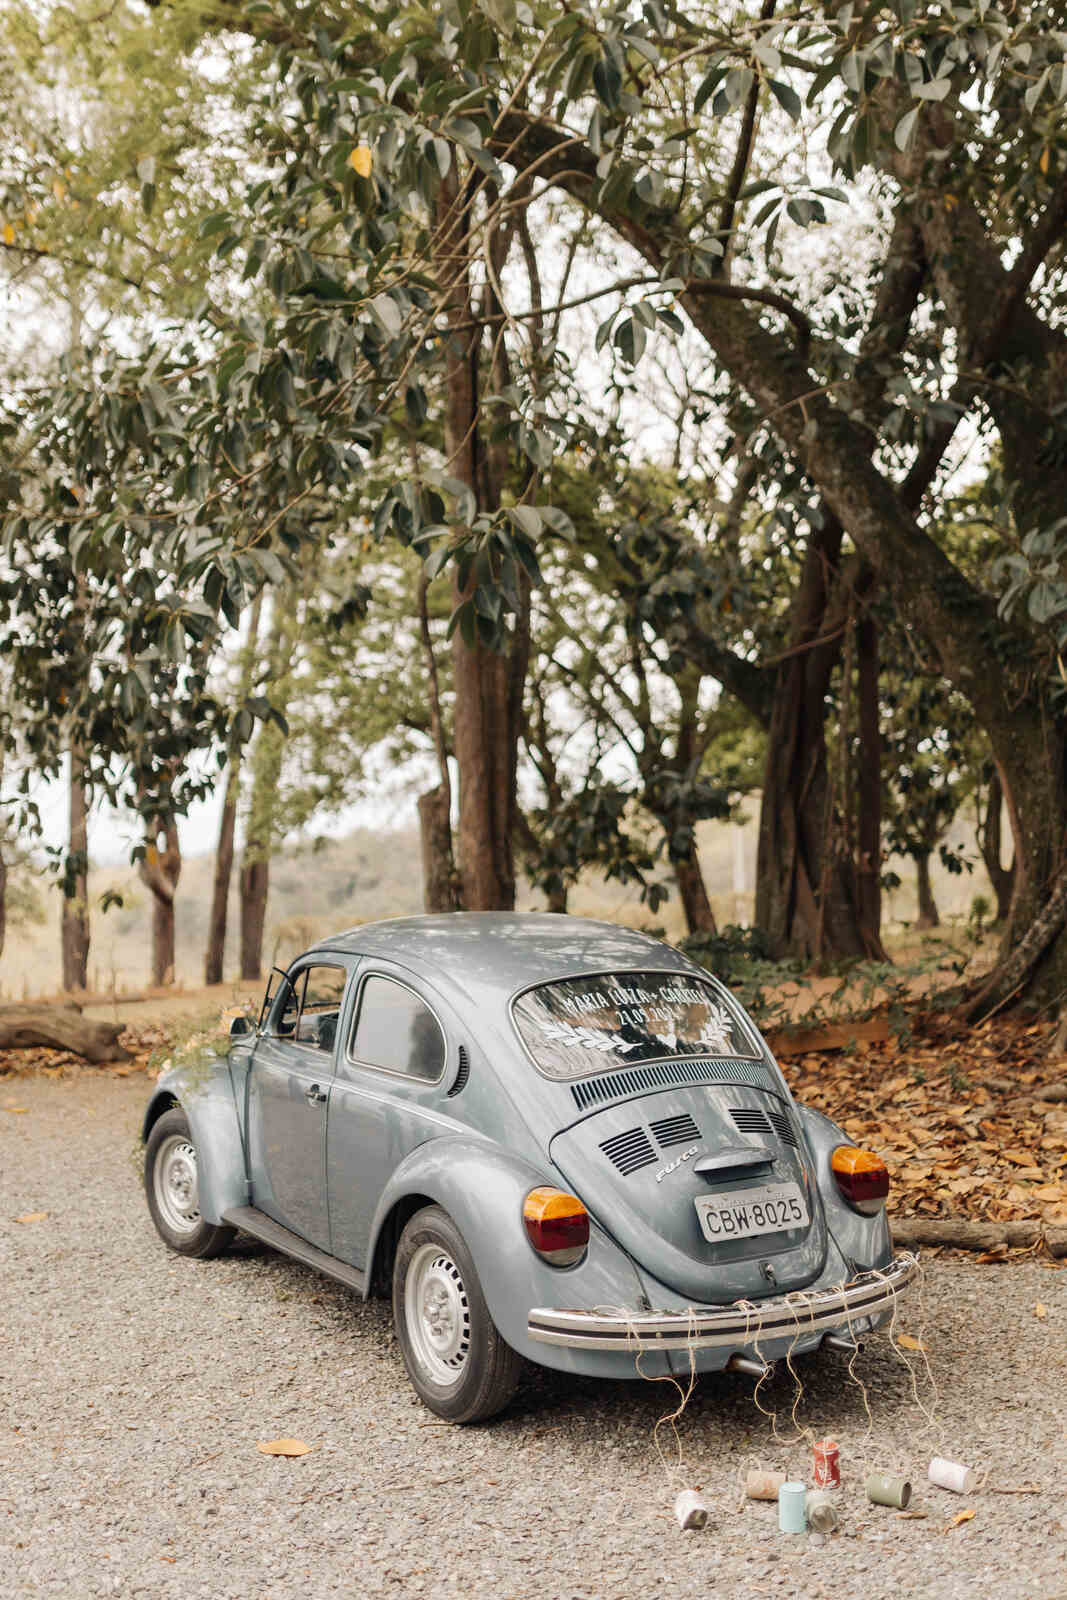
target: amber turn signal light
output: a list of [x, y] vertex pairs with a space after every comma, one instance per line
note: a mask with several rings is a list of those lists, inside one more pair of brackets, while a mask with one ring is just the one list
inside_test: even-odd
[[874, 1153], [843, 1144], [835, 1148], [831, 1158], [831, 1168], [838, 1187], [845, 1200], [856, 1210], [866, 1215], [874, 1215], [883, 1206], [889, 1190], [889, 1174], [885, 1162]]
[[584, 1254], [588, 1244], [590, 1229], [588, 1214], [582, 1202], [572, 1195], [547, 1186], [534, 1189], [526, 1197], [523, 1208], [523, 1216], [527, 1235], [534, 1250], [552, 1265], [561, 1267], [575, 1264]]

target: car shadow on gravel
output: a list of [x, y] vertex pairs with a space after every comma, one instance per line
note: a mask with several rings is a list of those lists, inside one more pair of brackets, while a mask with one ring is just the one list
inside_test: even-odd
[[[681, 1371], [676, 1380], [635, 1376], [633, 1380], [604, 1379], [577, 1375], [525, 1363], [519, 1389], [505, 1410], [484, 1426], [504, 1430], [519, 1440], [565, 1428], [600, 1436], [607, 1421], [616, 1425], [622, 1443], [628, 1432], [645, 1447], [649, 1429], [678, 1410], [685, 1394], [685, 1417], [736, 1439], [756, 1427], [787, 1434], [832, 1415], [837, 1429], [882, 1427], [931, 1394], [931, 1379], [923, 1356], [900, 1350], [884, 1330], [870, 1337], [853, 1363], [837, 1352], [821, 1351], [778, 1364], [773, 1376], [758, 1383], [749, 1376], [725, 1372], [697, 1374], [690, 1390], [689, 1372]], [[385, 1354], [395, 1372], [395, 1401], [403, 1402], [411, 1394], [392, 1327], [392, 1310], [387, 1298], [379, 1295], [364, 1301], [357, 1293], [241, 1233], [225, 1258], [248, 1269], [248, 1288], [269, 1286], [273, 1297], [316, 1306], [352, 1344], [345, 1361], [368, 1343], [377, 1357]], [[217, 1270], [217, 1263], [204, 1263], [205, 1271]]]
[[689, 1393], [689, 1374], [681, 1374], [676, 1384], [666, 1379], [601, 1380], [527, 1366], [519, 1392], [498, 1422], [518, 1428], [555, 1426], [564, 1417], [572, 1423], [585, 1412], [599, 1428], [606, 1412], [630, 1416], [641, 1430], [676, 1411], [685, 1397], [685, 1415], [706, 1423], [717, 1423], [733, 1433], [750, 1430], [764, 1412], [768, 1428], [774, 1415], [780, 1430], [790, 1431], [832, 1413], [839, 1429], [888, 1423], [931, 1388], [925, 1367], [890, 1347], [885, 1336], [872, 1341], [849, 1373], [849, 1362], [831, 1351], [806, 1357], [789, 1370], [782, 1364], [773, 1377], [758, 1384], [749, 1378], [727, 1372], [698, 1374]]

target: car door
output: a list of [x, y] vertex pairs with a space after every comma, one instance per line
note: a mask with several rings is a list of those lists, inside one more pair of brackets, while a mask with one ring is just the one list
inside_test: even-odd
[[361, 971], [330, 1098], [326, 1146], [327, 1184], [331, 1226], [331, 1254], [361, 1269], [366, 1265], [370, 1230], [378, 1201], [390, 1176], [409, 1151], [432, 1134], [441, 1122], [437, 1107], [448, 1054], [445, 1030], [436, 1009], [411, 979], [377, 965]]
[[249, 1154], [253, 1205], [303, 1238], [325, 1250], [330, 1247], [325, 1171], [325, 1135], [348, 978], [356, 963], [355, 958], [310, 956], [294, 964], [268, 1012], [253, 1054], [248, 1091]]

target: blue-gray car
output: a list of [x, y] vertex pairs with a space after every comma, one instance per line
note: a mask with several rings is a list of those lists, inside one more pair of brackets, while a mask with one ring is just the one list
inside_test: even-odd
[[417, 1395], [439, 1416], [461, 1424], [493, 1416], [513, 1395], [523, 1361], [614, 1379], [729, 1368], [764, 1375], [777, 1359], [828, 1347], [850, 1353], [885, 1319], [917, 1270], [913, 1256], [894, 1256], [885, 1211], [889, 1174], [877, 1154], [857, 1149], [829, 1119], [796, 1103], [758, 1030], [728, 989], [678, 951], [632, 929], [554, 914], [461, 913], [377, 922], [324, 940], [271, 982], [258, 1022], [236, 1017], [227, 1049], [161, 1077], [144, 1116], [147, 1200], [159, 1234], [174, 1251], [202, 1258], [220, 1253], [239, 1229], [367, 1294], [391, 1292], [398, 1343]]

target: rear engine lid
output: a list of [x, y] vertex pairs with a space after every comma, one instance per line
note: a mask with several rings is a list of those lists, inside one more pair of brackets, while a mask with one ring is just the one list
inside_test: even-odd
[[787, 1103], [772, 1093], [744, 1085], [712, 1084], [680, 1087], [626, 1101], [592, 1114], [553, 1137], [549, 1155], [568, 1183], [607, 1230], [645, 1271], [682, 1295], [704, 1304], [790, 1291], [810, 1283], [822, 1269], [827, 1246], [826, 1223], [797, 1122]]

